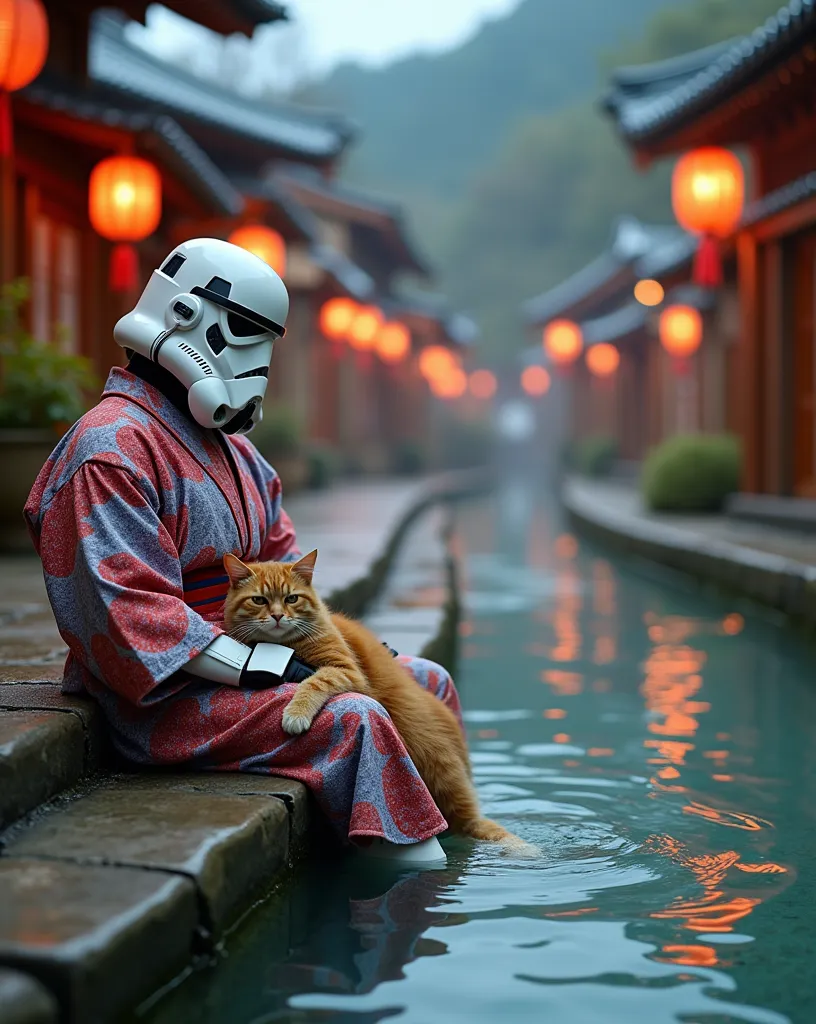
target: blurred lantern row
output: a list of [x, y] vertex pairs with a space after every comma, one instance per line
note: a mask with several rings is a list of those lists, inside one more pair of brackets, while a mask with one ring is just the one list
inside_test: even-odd
[[[334, 461], [363, 471], [393, 468], [410, 445], [431, 463], [435, 452], [433, 402], [465, 393], [475, 326], [429, 289], [432, 274], [405, 231], [401, 209], [340, 185], [336, 174], [355, 132], [341, 116], [282, 105], [266, 109], [203, 79], [192, 87], [189, 78], [134, 43], [139, 28], [127, 24], [126, 15], [145, 6], [83, 0], [78, 5], [36, 0], [0, 0], [0, 282], [27, 277], [32, 301], [23, 316], [35, 337], [92, 359], [101, 375], [122, 356], [111, 337], [112, 326], [171, 248], [186, 237], [205, 236], [224, 238], [262, 258], [284, 278], [292, 300], [286, 339], [276, 349], [268, 394], [272, 413], [265, 418], [269, 450], [332, 450]], [[280, 18], [279, 6], [211, 0], [191, 14], [191, 4], [172, 0], [166, 6], [216, 32], [252, 34], [258, 23]], [[408, 298], [396, 285], [413, 278]]]
[[[608, 246], [575, 275], [524, 304], [524, 316], [536, 343], [529, 351], [564, 378], [562, 392], [569, 398], [571, 439], [601, 434], [613, 440], [621, 459], [638, 463], [650, 447], [679, 431], [735, 434], [742, 443], [744, 491], [788, 498], [816, 498], [816, 299], [816, 187], [811, 140], [816, 132], [816, 112], [810, 100], [816, 88], [816, 50], [813, 43], [814, 15], [810, 5], [791, 0], [752, 34], [663, 62], [614, 72], [602, 103], [639, 168], [667, 158], [673, 161], [670, 195], [674, 224], [648, 224], [628, 215], [613, 225]], [[597, 373], [607, 373], [609, 386], [597, 388]]]

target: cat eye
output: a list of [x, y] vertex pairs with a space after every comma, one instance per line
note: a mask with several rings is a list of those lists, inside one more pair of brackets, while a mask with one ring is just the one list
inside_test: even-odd
[[285, 597], [285, 603], [292, 604], [296, 603], [299, 599], [299, 595], [295, 594], [290, 594]]
[[267, 599], [262, 596], [253, 596], [251, 599], [255, 605], [267, 605], [268, 603]]

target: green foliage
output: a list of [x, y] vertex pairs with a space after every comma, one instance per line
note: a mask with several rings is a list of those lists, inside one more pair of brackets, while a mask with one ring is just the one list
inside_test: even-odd
[[28, 283], [23, 279], [4, 285], [0, 292], [0, 427], [30, 429], [65, 428], [81, 416], [88, 407], [88, 395], [100, 386], [90, 361], [82, 357], [64, 354], [54, 345], [35, 340], [20, 324], [20, 308], [28, 298]]
[[618, 454], [618, 446], [615, 438], [601, 435], [582, 439], [573, 443], [570, 459], [571, 466], [578, 472], [590, 477], [600, 477], [607, 476], [611, 471]]
[[263, 421], [251, 432], [251, 440], [265, 458], [273, 462], [277, 458], [293, 456], [300, 453], [303, 436], [303, 430], [299, 419], [293, 410], [277, 403], [265, 405]]
[[738, 440], [731, 435], [677, 435], [651, 451], [644, 464], [641, 481], [643, 495], [648, 508], [657, 511], [715, 512], [720, 510], [728, 496], [738, 490], [741, 472], [741, 450]]
[[329, 445], [321, 444], [311, 444], [307, 452], [308, 468], [308, 475], [307, 486], [313, 489], [325, 489], [329, 487], [337, 475], [339, 468], [339, 458], [335, 449]]
[[394, 472], [400, 475], [410, 476], [420, 474], [427, 466], [427, 458], [423, 447], [419, 442], [407, 440], [399, 443], [394, 448], [392, 465]]

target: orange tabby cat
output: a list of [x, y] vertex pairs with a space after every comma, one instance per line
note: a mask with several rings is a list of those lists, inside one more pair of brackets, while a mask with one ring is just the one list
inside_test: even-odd
[[453, 830], [476, 839], [497, 842], [520, 851], [530, 846], [496, 823], [481, 816], [472, 780], [467, 745], [455, 715], [443, 702], [419, 685], [366, 627], [339, 614], [332, 614], [311, 586], [318, 551], [313, 551], [294, 564], [266, 563], [246, 565], [231, 553], [224, 556], [224, 565], [231, 583], [225, 606], [225, 620], [232, 635], [243, 642], [277, 642], [293, 648], [297, 657], [316, 669], [314, 675], [299, 684], [282, 717], [283, 730], [294, 735], [307, 731], [316, 715], [332, 696], [351, 691], [371, 696], [385, 706], [432, 797]]

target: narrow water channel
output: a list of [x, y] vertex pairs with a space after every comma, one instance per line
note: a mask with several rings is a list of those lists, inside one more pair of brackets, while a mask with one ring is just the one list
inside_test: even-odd
[[541, 847], [540, 861], [514, 862], [487, 849], [450, 841], [448, 869], [394, 878], [374, 871], [370, 862], [316, 863], [303, 870], [292, 888], [251, 917], [216, 970], [199, 973], [150, 1012], [149, 1023], [246, 1024], [292, 1021], [361, 1024], [396, 1017], [406, 1024], [473, 1024], [511, 1021], [592, 1024], [735, 1021], [806, 1024], [816, 1020], [816, 904], [813, 875], [816, 805], [816, 654], [800, 636], [733, 601], [704, 595], [691, 583], [611, 557], [572, 536], [545, 502], [520, 486], [462, 508], [457, 516], [466, 594], [459, 679], [477, 779], [486, 810]]

